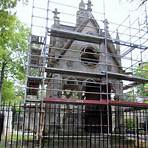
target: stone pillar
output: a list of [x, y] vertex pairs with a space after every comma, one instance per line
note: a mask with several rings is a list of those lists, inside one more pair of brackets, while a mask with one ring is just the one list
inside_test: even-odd
[[[118, 132], [123, 133], [124, 131], [124, 113], [121, 106], [119, 107], [120, 106], [116, 106], [115, 109], [115, 132]], [[114, 100], [118, 101], [119, 100], [124, 100], [122, 99], [123, 97], [123, 83], [119, 81], [116, 85], [116, 89], [115, 87], [116, 92], [115, 95]]]
[[[46, 122], [50, 122], [49, 125], [50, 123], [50, 129], [45, 130], [47, 131], [50, 130], [49, 132], [51, 133], [55, 133], [55, 135], [57, 130], [60, 126], [59, 123], [60, 125], [59, 117], [60, 119], [59, 114], [60, 111], [61, 113], [61, 104], [59, 107], [59, 104], [49, 104], [50, 112], [47, 112], [46, 114], [46, 118], [48, 121]], [[51, 81], [49, 82], [51, 83], [50, 86], [51, 84], [50, 90], [51, 88], [50, 92], [50, 96], [48, 97], [55, 98], [61, 98], [62, 91], [61, 93], [62, 87], [62, 79], [61, 75], [57, 74], [54, 74]], [[49, 127], [49, 126], [47, 127], [48, 129]]]

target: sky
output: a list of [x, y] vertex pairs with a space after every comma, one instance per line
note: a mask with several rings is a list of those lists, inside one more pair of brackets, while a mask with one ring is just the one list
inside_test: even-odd
[[[128, 0], [91, 0], [93, 5], [92, 7], [94, 16], [98, 20], [104, 19], [104, 10], [105, 12], [105, 19], [106, 17], [109, 21], [119, 24], [129, 15], [129, 12], [133, 18], [133, 13], [135, 13], [136, 17], [139, 16], [138, 11], [136, 11], [138, 6], [138, 0], [136, 0], [136, 3], [130, 3], [126, 1]], [[62, 15], [62, 13], [65, 13], [75, 15], [79, 5], [80, 0], [49, 0], [50, 1], [49, 5], [49, 9], [52, 10], [54, 10], [54, 8], [58, 8], [59, 12], [61, 12], [60, 18], [65, 20], [66, 19], [71, 21], [76, 18], [73, 18], [69, 15], [69, 18], [67, 14], [65, 18], [65, 15]], [[19, 4], [17, 7], [17, 14], [20, 19], [24, 22], [28, 24], [29, 24], [31, 16], [32, 10], [32, 1], [34, 0], [22, 0], [24, 1], [28, 1], [28, 5], [27, 5], [20, 3]], [[47, 4], [46, 3], [47, 0], [35, 0], [36, 2], [39, 1], [38, 6], [43, 7]], [[87, 3], [87, 0], [84, 0], [85, 3]], [[45, 3], [43, 3], [44, 1]], [[143, 10], [143, 7], [142, 8]]]
[[[138, 9], [139, 3], [140, 0], [136, 0], [136, 1], [131, 3], [126, 0], [91, 0], [93, 5], [92, 7], [93, 11], [92, 12], [97, 21], [101, 28], [103, 28], [103, 21], [106, 17], [107, 18], [109, 22], [109, 27], [110, 33], [113, 38], [115, 38], [116, 34], [116, 29], [118, 29], [119, 35], [121, 40], [133, 42], [147, 46], [148, 46], [148, 42], [146, 43], [142, 43], [148, 38], [147, 34], [144, 35], [146, 28], [143, 24], [144, 23], [145, 13], [144, 14], [145, 7], [143, 6]], [[50, 29], [50, 27], [53, 23], [53, 14], [52, 12], [56, 7], [60, 13], [59, 15], [61, 24], [75, 25], [76, 17], [76, 12], [77, 12], [80, 0], [49, 0], [49, 12], [48, 14], [49, 18], [49, 22], [48, 26]], [[18, 17], [19, 17], [21, 21], [30, 26], [31, 21], [32, 9], [32, 0], [23, 0], [25, 1], [29, 1], [27, 5], [20, 3], [19, 4], [16, 9]], [[33, 21], [35, 25], [37, 24], [40, 26], [45, 26], [46, 22], [46, 19], [37, 18], [37, 19], [34, 17]], [[47, 0], [35, 0], [35, 3], [37, 7], [42, 8], [46, 8]], [[140, 56], [141, 51], [139, 49], [135, 49], [132, 53], [132, 58], [135, 59], [133, 58], [140, 60], [141, 58], [141, 54]], [[46, 11], [39, 9], [34, 9], [34, 15], [40, 16], [41, 17], [45, 17], [46, 15]], [[44, 29], [42, 29], [38, 27], [34, 27], [33, 32], [33, 34], [38, 34], [40, 35], [44, 33]], [[126, 58], [123, 62], [123, 66], [127, 66], [127, 67], [131, 65], [131, 59], [131, 54], [127, 54], [127, 58], [130, 58], [128, 62]], [[148, 61], [148, 49], [145, 53], [144, 51], [143, 57], [144, 61]], [[121, 49], [121, 53], [124, 53], [127, 49], [128, 48], [124, 47]], [[143, 39], [139, 38], [143, 35]], [[87, 0], [84, 0], [85, 3], [87, 3]], [[148, 5], [147, 3], [147, 7], [148, 9]]]

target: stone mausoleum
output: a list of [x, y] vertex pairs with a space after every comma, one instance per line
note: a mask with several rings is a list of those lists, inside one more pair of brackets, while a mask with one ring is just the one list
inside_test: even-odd
[[[115, 78], [113, 79], [108, 77], [103, 73], [122, 73], [121, 59], [120, 54], [120, 45], [114, 45], [111, 39], [111, 36], [108, 29], [109, 25], [107, 18], [102, 23], [104, 24], [104, 28], [100, 28], [99, 24], [97, 22], [92, 13], [92, 4], [90, 0], [88, 2], [86, 5], [82, 0], [79, 5], [79, 9], [76, 14], [76, 22], [75, 26], [65, 25], [60, 22], [60, 13], [56, 8], [53, 12], [54, 16], [54, 24], [52, 25], [51, 32], [48, 61], [48, 67], [51, 67], [47, 71], [47, 76], [49, 79], [47, 85], [47, 92], [46, 96], [49, 98], [62, 98], [66, 99], [87, 100], [109, 100], [113, 99], [112, 95], [113, 93], [115, 99], [122, 99], [123, 87], [122, 81]], [[51, 34], [56, 30], [61, 30], [67, 33], [71, 33], [79, 35], [84, 35], [80, 40], [72, 38], [68, 34], [65, 38], [57, 37]], [[104, 125], [103, 130], [105, 132], [107, 132], [107, 127], [104, 126], [108, 124], [107, 115], [108, 110], [106, 106], [104, 107], [103, 120], [102, 125]], [[85, 123], [93, 124], [96, 123], [100, 124], [101, 121], [94, 116], [85, 117]], [[105, 38], [109, 39], [104, 41], [105, 40], [98, 39], [98, 44], [92, 41], [88, 41], [88, 36], [93, 36]], [[61, 114], [60, 117], [56, 117], [62, 125], [65, 119]], [[116, 38], [119, 41], [119, 36], [117, 31]], [[101, 132], [101, 126], [97, 131], [97, 132]], [[98, 110], [97, 116], [101, 114]], [[87, 112], [87, 107], [85, 107], [85, 111]], [[85, 130], [89, 132], [89, 128]], [[85, 38], [85, 34], [87, 37], [85, 41]], [[112, 124], [110, 119], [110, 125]], [[108, 117], [111, 118], [111, 115]], [[53, 122], [52, 120], [49, 122]]]

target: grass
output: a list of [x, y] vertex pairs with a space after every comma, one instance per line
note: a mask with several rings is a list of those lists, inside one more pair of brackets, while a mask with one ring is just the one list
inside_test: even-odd
[[[16, 133], [13, 133], [13, 135], [12, 134], [11, 135], [7, 135], [7, 137], [6, 136], [4, 137], [4, 136], [2, 138], [3, 141], [7, 140], [7, 141], [13, 141], [14, 143], [15, 141], [22, 141], [23, 140], [23, 141], [30, 141], [33, 140], [33, 135], [20, 135], [18, 134], [18, 135]], [[0, 145], [1, 146], [1, 145]], [[1, 148], [1, 147], [0, 148]]]
[[0, 144], [0, 148], [6, 148], [1, 144]]
[[[26, 135], [18, 134], [18, 135], [15, 133], [14, 132], [12, 136], [12, 134], [8, 135], [7, 134], [7, 138], [6, 136], [2, 136], [1, 139], [0, 148], [5, 148], [9, 145], [8, 143], [12, 144], [12, 148], [15, 148], [16, 146], [16, 142], [18, 142], [18, 146], [23, 140], [23, 142], [28, 141], [28, 142], [33, 140], [33, 135], [24, 134]], [[8, 145], [5, 147], [5, 140]]]

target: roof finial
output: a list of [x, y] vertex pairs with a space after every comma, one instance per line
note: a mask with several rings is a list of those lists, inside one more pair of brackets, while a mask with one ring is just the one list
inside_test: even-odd
[[[120, 45], [118, 44], [116, 44], [116, 51], [119, 56], [120, 54]], [[119, 36], [118, 29], [116, 29], [116, 39], [118, 43], [120, 40]], [[119, 59], [120, 64], [121, 63], [121, 59]]]
[[81, 0], [80, 5], [79, 3], [79, 8], [80, 10], [84, 10], [85, 8], [85, 4], [83, 0]]
[[118, 29], [116, 29], [116, 39], [119, 40], [119, 36]]
[[56, 7], [54, 11], [52, 11], [54, 15], [54, 24], [55, 26], [59, 26], [59, 22], [60, 22], [58, 15], [59, 14], [61, 13], [59, 12], [58, 11]]
[[92, 10], [91, 6], [93, 6], [91, 0], [88, 0], [87, 6], [87, 10], [89, 11], [93, 11]]
[[60, 14], [60, 11], [59, 13], [56, 7], [54, 11], [52, 11], [54, 14], [54, 19], [57, 18], [59, 19], [58, 14]]
[[105, 27], [106, 32], [107, 31], [109, 27], [109, 25], [108, 27], [109, 23], [107, 19], [106, 18], [103, 22]]

